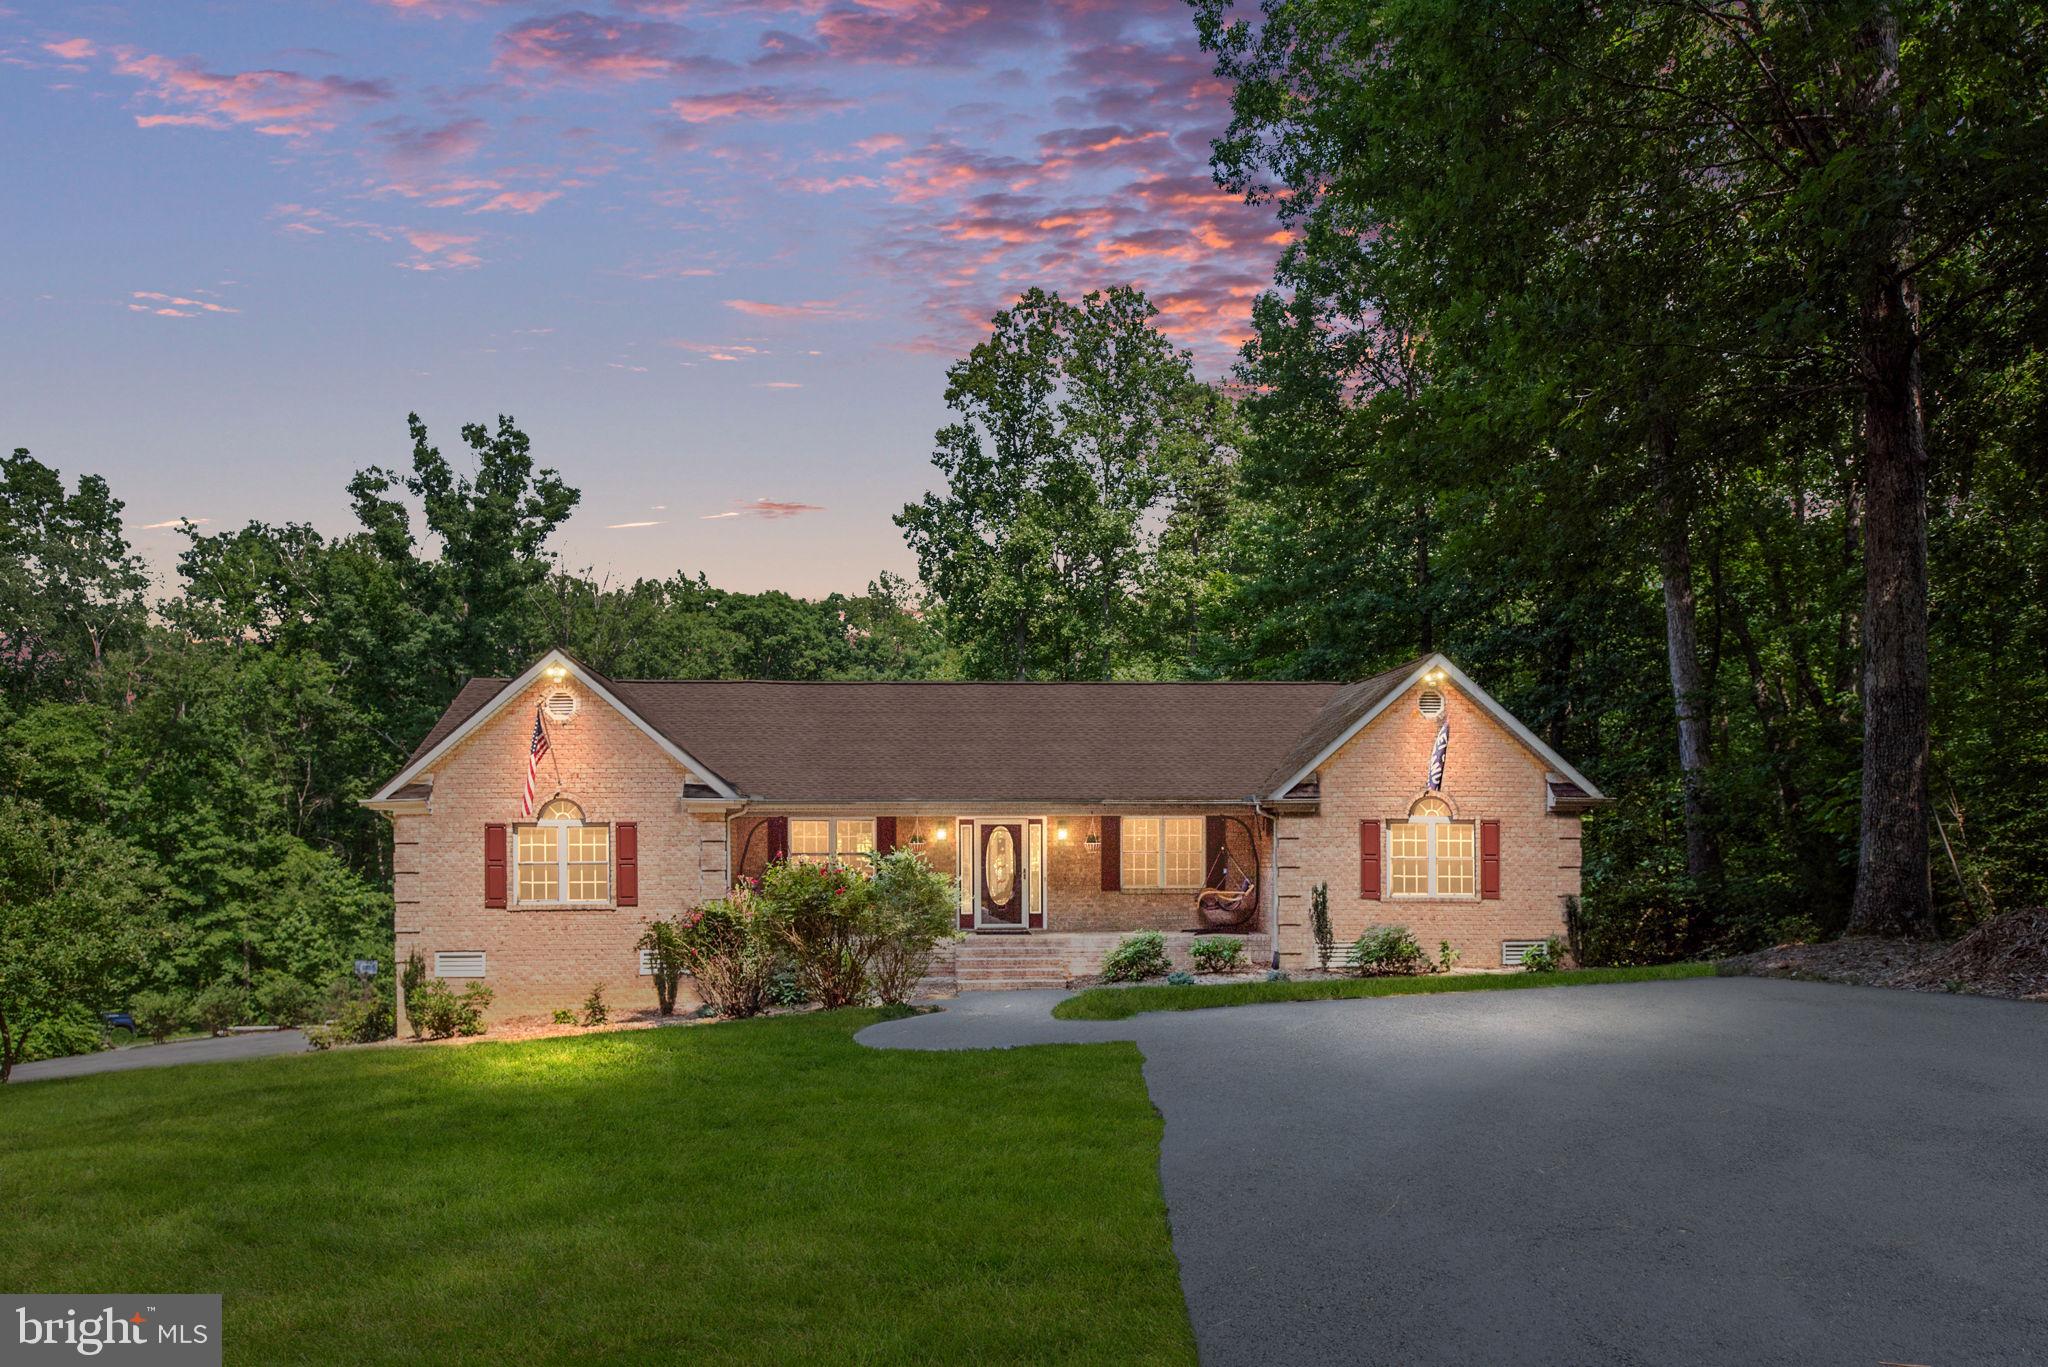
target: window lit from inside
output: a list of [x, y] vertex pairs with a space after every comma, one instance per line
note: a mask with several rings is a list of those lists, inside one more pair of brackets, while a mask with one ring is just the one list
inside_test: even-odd
[[1476, 872], [1474, 823], [1452, 820], [1449, 805], [1434, 796], [1421, 798], [1411, 808], [1406, 819], [1389, 824], [1389, 891], [1393, 897], [1472, 896], [1476, 889]]
[[1125, 890], [1140, 889], [1167, 890], [1196, 890], [1202, 886], [1205, 837], [1205, 823], [1202, 817], [1125, 817], [1121, 824], [1122, 868], [1121, 885]]
[[838, 860], [847, 860], [873, 852], [875, 845], [875, 823], [873, 819], [792, 819], [789, 824], [789, 858], [795, 862], [820, 864]]
[[517, 859], [516, 897], [519, 903], [551, 905], [608, 903], [610, 896], [610, 826], [600, 823], [586, 824], [581, 809], [573, 802], [559, 797], [542, 806], [533, 824], [516, 827]]

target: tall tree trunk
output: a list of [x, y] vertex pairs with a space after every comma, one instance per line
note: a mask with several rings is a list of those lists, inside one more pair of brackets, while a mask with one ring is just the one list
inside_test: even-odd
[[1858, 874], [1848, 929], [1857, 934], [1925, 936], [1932, 933], [1933, 919], [1928, 831], [1929, 679], [1927, 602], [1927, 455], [1912, 283], [1895, 274], [1871, 291], [1862, 308], [1864, 338], [1861, 353], [1865, 439], [1864, 598], [1862, 629], [1863, 756]]
[[[1908, 213], [1899, 205], [1887, 249], [1875, 262], [1859, 311], [1864, 450], [1863, 756], [1858, 874], [1848, 927], [1851, 933], [1924, 936], [1933, 932], [1928, 788], [1929, 698], [1927, 547], [1927, 453], [1920, 367], [1916, 287], [1905, 265], [1910, 255]], [[1899, 48], [1896, 19], [1887, 7], [1878, 11], [1865, 36], [1875, 56], [1866, 112], [1869, 144], [1883, 148], [1898, 125]]]
[[1657, 414], [1652, 419], [1648, 450], [1657, 489], [1656, 537], [1666, 621], [1667, 659], [1677, 724], [1687, 873], [1696, 884], [1718, 880], [1722, 857], [1712, 827], [1706, 790], [1710, 760], [1710, 699], [1707, 680], [1699, 660], [1696, 598], [1693, 584], [1687, 508], [1679, 487], [1675, 426], [1667, 415]]

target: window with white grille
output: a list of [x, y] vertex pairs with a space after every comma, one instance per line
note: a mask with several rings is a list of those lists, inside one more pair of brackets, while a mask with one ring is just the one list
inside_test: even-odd
[[434, 954], [434, 975], [440, 978], [481, 978], [486, 976], [486, 954], [481, 951], [445, 951]]
[[1121, 824], [1122, 889], [1128, 890], [1190, 890], [1202, 887], [1205, 835], [1205, 823], [1202, 817], [1123, 817]]
[[534, 824], [516, 827], [517, 901], [528, 905], [605, 904], [610, 898], [610, 826], [601, 823], [585, 824], [583, 810], [566, 798], [555, 798], [541, 807]]
[[790, 859], [795, 862], [822, 864], [836, 859], [844, 861], [872, 852], [875, 847], [875, 823], [872, 818], [848, 819], [792, 819], [789, 824]]
[[1388, 831], [1389, 889], [1391, 897], [1468, 897], [1474, 895], [1476, 884], [1474, 824], [1451, 820], [1451, 808], [1443, 799], [1431, 795], [1415, 802], [1406, 820], [1390, 822]]

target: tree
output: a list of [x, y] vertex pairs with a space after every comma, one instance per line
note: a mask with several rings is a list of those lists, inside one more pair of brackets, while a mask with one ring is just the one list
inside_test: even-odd
[[149, 578], [124, 537], [120, 503], [102, 477], [87, 474], [68, 494], [58, 471], [35, 460], [26, 449], [18, 448], [0, 462], [0, 670], [8, 693], [18, 700], [45, 697], [75, 697], [101, 669], [108, 653], [137, 639], [147, 619], [143, 593]]
[[55, 818], [30, 801], [0, 797], [0, 1084], [20, 1058], [31, 1021], [82, 1006], [97, 1012], [122, 1001], [163, 940], [150, 900], [151, 872], [146, 862], [105, 831]]

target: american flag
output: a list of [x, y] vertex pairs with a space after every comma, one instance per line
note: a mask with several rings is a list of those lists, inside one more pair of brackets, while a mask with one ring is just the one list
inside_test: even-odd
[[1440, 722], [1439, 728], [1434, 744], [1428, 770], [1428, 791], [1441, 791], [1443, 781], [1448, 748], [1449, 726], [1447, 714]]
[[538, 766], [541, 760], [549, 751], [550, 746], [545, 727], [543, 710], [537, 705], [529, 747], [529, 765], [526, 778], [521, 818], [531, 817], [534, 808], [535, 784]]

